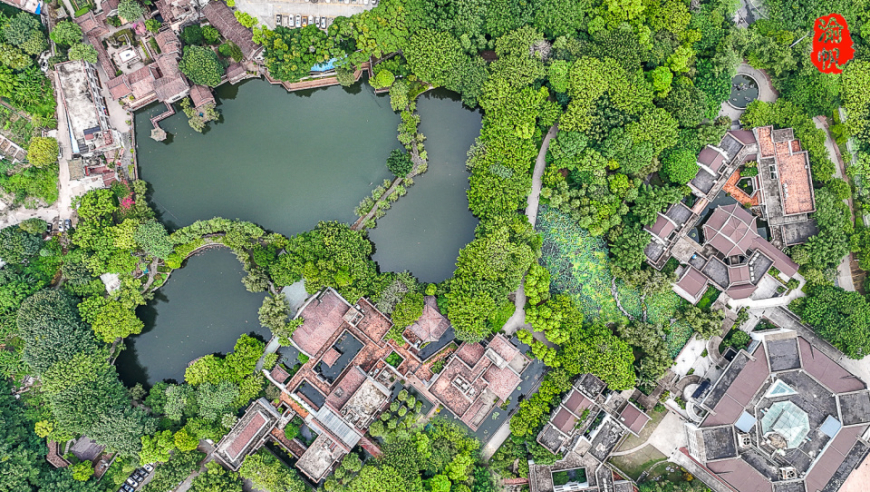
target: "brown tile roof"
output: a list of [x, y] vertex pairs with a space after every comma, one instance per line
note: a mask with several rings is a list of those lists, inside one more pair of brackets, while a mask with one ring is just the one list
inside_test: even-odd
[[708, 283], [706, 277], [699, 271], [693, 267], [689, 267], [687, 271], [676, 285], [689, 294], [692, 298], [697, 299], [706, 291]]
[[760, 345], [753, 355], [756, 360], [750, 360], [742, 369], [727, 389], [725, 394], [713, 409], [715, 413], [711, 413], [703, 422], [702, 427], [711, 427], [726, 424], [734, 424], [750, 401], [759, 390], [769, 374], [769, 370], [764, 346]]
[[760, 154], [763, 157], [773, 157], [775, 154], [775, 147], [772, 136], [772, 126], [760, 127], [755, 129], [758, 136], [758, 142]]
[[554, 426], [564, 433], [569, 434], [574, 427], [577, 420], [573, 415], [560, 406], [559, 409], [551, 421]]
[[408, 328], [423, 342], [434, 342], [440, 339], [443, 334], [449, 329], [450, 325], [448, 320], [439, 311], [437, 305], [437, 301], [435, 296], [425, 296], [423, 312], [420, 318]]
[[253, 36], [252, 31], [246, 28], [239, 23], [231, 9], [224, 2], [214, 1], [208, 3], [202, 10], [202, 12], [210, 23], [226, 38], [238, 45], [245, 57], [249, 59], [254, 57], [262, 48], [252, 41]]
[[113, 99], [117, 100], [133, 93], [133, 92], [126, 75], [124, 75], [112, 79], [107, 82], [107, 86]]
[[279, 383], [283, 384], [290, 376], [288, 372], [282, 368], [280, 364], [279, 364], [274, 367], [270, 373], [271, 378]]
[[227, 69], [226, 75], [231, 84], [234, 84], [241, 80], [246, 76], [247, 72], [244, 66], [237, 62], [231, 62]]
[[343, 376], [340, 382], [336, 385], [334, 390], [327, 396], [327, 401], [336, 411], [340, 411], [344, 405], [366, 380], [366, 375], [358, 366], [354, 366]]
[[462, 360], [469, 367], [474, 367], [475, 364], [483, 358], [485, 351], [484, 347], [478, 343], [464, 343], [456, 353], [455, 356]]
[[592, 406], [592, 402], [578, 391], [573, 388], [568, 398], [561, 404], [578, 416], [582, 415], [583, 410]]
[[176, 34], [170, 29], [162, 29], [155, 37], [156, 41], [160, 49], [162, 54], [180, 54], [182, 51], [182, 47], [181, 42]]
[[799, 338], [800, 350], [803, 370], [808, 373], [832, 391], [838, 393], [861, 390], [867, 388], [859, 378], [843, 368], [820, 351], [813, 348], [809, 342], [803, 338]]
[[730, 130], [728, 133], [745, 145], [755, 144], [756, 140], [755, 136], [752, 131], [748, 130]]
[[191, 88], [190, 95], [192, 102], [195, 108], [198, 108], [206, 104], [215, 104], [215, 100], [211, 91], [208, 87], [200, 85], [193, 85]]
[[132, 87], [133, 95], [135, 99], [141, 99], [154, 92], [154, 85], [155, 77], [152, 63], [152, 65], [141, 68], [127, 75], [129, 85]]
[[390, 319], [380, 311], [365, 298], [361, 298], [357, 301], [357, 305], [364, 316], [357, 326], [360, 331], [373, 342], [380, 342], [392, 327], [392, 323]]
[[814, 199], [810, 174], [808, 155], [805, 150], [794, 154], [777, 155], [777, 165], [783, 200], [784, 211], [786, 215], [814, 212]]
[[488, 344], [488, 348], [494, 351], [508, 363], [512, 361], [516, 356], [520, 354], [519, 350], [501, 334], [497, 334]]
[[46, 459], [53, 467], [58, 468], [64, 468], [70, 466], [71, 463], [63, 457], [60, 453], [59, 445], [56, 441], [50, 440], [48, 442], [48, 448], [49, 450]]
[[247, 447], [250, 442], [262, 428], [266, 424], [266, 420], [260, 413], [256, 413], [237, 436], [236, 438], [227, 450], [227, 453], [231, 458], [236, 459], [243, 450]]
[[304, 321], [302, 325], [297, 328], [291, 338], [295, 345], [310, 356], [317, 354], [337, 331], [343, 323], [343, 317], [349, 308], [346, 302], [332, 290], [327, 290], [318, 299], [314, 299], [302, 309], [299, 315]]
[[781, 272], [788, 277], [792, 277], [797, 273], [798, 265], [783, 252], [772, 245], [772, 244], [760, 237], [757, 237], [754, 242], [754, 247], [761, 251], [764, 255], [768, 257], [774, 262], [774, 266]]
[[651, 418], [631, 403], [629, 403], [622, 411], [620, 414], [620, 420], [625, 425], [635, 434], [639, 434], [650, 419]]
[[659, 213], [656, 221], [648, 230], [653, 234], [665, 240], [676, 228], [676, 225], [667, 217], [663, 214]]
[[114, 78], [117, 70], [114, 64], [111, 60], [105, 48], [100, 40], [95, 35], [89, 35], [88, 38], [89, 43], [95, 48], [98, 54], [98, 61], [106, 74], [107, 78]]
[[748, 284], [744, 284], [731, 287], [727, 289], [726, 294], [733, 299], [744, 299], [750, 297], [754, 293], [757, 288], [757, 286], [750, 283]]
[[729, 282], [733, 285], [749, 283], [751, 278], [750, 271], [748, 264], [743, 264], [736, 266], [728, 266]]
[[90, 11], [85, 14], [75, 19], [75, 21], [80, 27], [85, 35], [102, 36], [108, 33], [108, 30], [105, 25], [100, 22], [93, 11]]
[[483, 377], [489, 384], [487, 388], [503, 401], [506, 401], [517, 387], [522, 381], [521, 377], [508, 367], [501, 369], [492, 364], [486, 371]]
[[321, 361], [330, 367], [341, 357], [341, 353], [337, 351], [334, 347], [330, 347], [324, 354], [321, 358]]
[[737, 490], [741, 492], [772, 492], [772, 484], [763, 476], [745, 461], [740, 458], [736, 458], [706, 463], [707, 467]]
[[708, 145], [701, 152], [698, 158], [698, 162], [708, 167], [715, 172], [719, 170], [724, 161], [724, 157], [717, 151]]
[[806, 486], [808, 491], [814, 491], [824, 489], [855, 444], [857, 440], [868, 426], [854, 426], [842, 428], [826, 451], [819, 457], [806, 477]]
[[739, 254], [745, 254], [748, 249], [752, 247], [753, 240], [758, 237], [756, 230], [755, 217], [750, 214], [738, 204], [718, 207], [703, 226], [704, 231], [705, 243], [711, 245], [726, 257]]

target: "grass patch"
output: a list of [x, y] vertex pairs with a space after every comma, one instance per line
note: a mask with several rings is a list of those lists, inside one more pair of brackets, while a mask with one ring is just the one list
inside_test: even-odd
[[667, 460], [667, 457], [650, 445], [646, 445], [637, 452], [622, 456], [611, 457], [609, 461], [620, 470], [627, 475], [633, 480], [637, 480], [643, 472], [658, 464]]
[[774, 330], [779, 328], [774, 325], [767, 320], [763, 318], [755, 325], [752, 331], [759, 331]]
[[718, 298], [721, 293], [720, 291], [711, 285], [708, 288], [700, 300], [698, 302], [696, 306], [708, 312], [712, 305]]

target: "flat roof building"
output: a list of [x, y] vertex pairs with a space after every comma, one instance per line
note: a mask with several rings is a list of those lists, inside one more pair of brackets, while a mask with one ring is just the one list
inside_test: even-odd
[[262, 445], [269, 436], [271, 431], [277, 424], [281, 416], [276, 409], [262, 397], [253, 401], [243, 416], [233, 427], [229, 433], [220, 440], [215, 449], [215, 456], [223, 463], [233, 471], [237, 471], [241, 466], [245, 456]]
[[120, 134], [111, 128], [108, 118], [108, 111], [100, 90], [99, 79], [94, 66], [82, 60], [57, 63], [55, 70], [59, 81], [61, 98], [68, 125], [73, 154], [88, 157], [121, 147]]

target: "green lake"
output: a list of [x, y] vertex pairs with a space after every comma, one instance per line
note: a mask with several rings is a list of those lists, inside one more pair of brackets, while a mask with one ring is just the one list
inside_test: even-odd
[[[251, 221], [269, 230], [289, 235], [309, 230], [322, 220], [354, 221], [353, 208], [390, 174], [384, 165], [391, 150], [401, 147], [396, 137], [400, 117], [390, 109], [388, 96], [377, 96], [367, 83], [348, 89], [337, 87], [290, 93], [257, 79], [235, 86], [224, 85], [215, 91], [223, 118], [200, 136], [190, 128], [182, 112], [159, 123], [170, 136], [164, 143], [150, 140], [150, 117], [166, 109], [157, 104], [135, 114], [139, 175], [151, 185], [151, 200], [162, 222], [172, 229], [215, 216]], [[419, 98], [420, 131], [428, 137], [425, 143], [429, 156], [429, 168], [369, 234], [376, 246], [375, 258], [382, 271], [409, 270], [425, 282], [438, 282], [451, 276], [459, 249], [472, 239], [477, 221], [467, 209], [468, 174], [465, 170], [465, 154], [480, 131], [481, 113], [467, 109], [446, 91], [432, 91]], [[239, 335], [254, 331], [268, 338], [268, 331], [259, 326], [256, 313], [264, 295], [247, 293], [240, 281], [245, 272], [230, 251], [211, 251], [189, 260], [184, 268], [173, 273], [154, 300], [137, 312], [146, 323], [145, 333], [126, 339], [128, 349], [118, 360], [119, 371], [127, 384], [156, 382], [166, 378], [181, 379], [188, 361], [206, 354], [230, 351]]]

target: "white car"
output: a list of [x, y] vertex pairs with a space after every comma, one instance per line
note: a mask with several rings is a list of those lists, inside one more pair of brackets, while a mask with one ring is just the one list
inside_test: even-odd
[[287, 27], [292, 28], [294, 28], [295, 27], [294, 18], [292, 15], [288, 15], [284, 18], [286, 19]]
[[144, 464], [143, 467], [147, 473], [151, 473], [153, 470], [154, 469], [152, 465], [150, 464]]
[[295, 23], [297, 27], [302, 27], [301, 18], [301, 17], [298, 13], [295, 17]]
[[313, 22], [314, 26], [319, 28], [320, 26], [320, 21], [318, 16], [315, 16]]
[[314, 16], [309, 15], [308, 18], [308, 24], [314, 24], [316, 25]]

